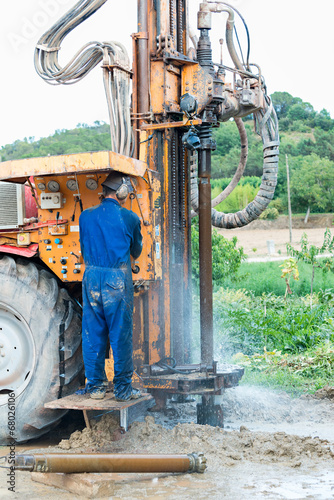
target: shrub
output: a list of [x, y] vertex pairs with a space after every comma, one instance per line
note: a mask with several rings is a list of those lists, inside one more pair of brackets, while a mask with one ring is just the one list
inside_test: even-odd
[[[246, 257], [242, 247], [237, 248], [237, 239], [235, 236], [230, 240], [226, 239], [215, 230], [212, 231], [212, 274], [213, 282], [216, 287], [223, 286], [227, 279], [234, 281], [234, 282], [238, 280], [238, 271], [242, 262]], [[192, 272], [193, 280], [197, 286], [199, 283], [199, 228], [196, 220], [192, 222], [191, 233], [192, 257]]]
[[268, 208], [263, 211], [259, 218], [263, 220], [274, 220], [278, 218], [279, 214], [277, 208], [272, 207], [274, 208]]
[[240, 383], [255, 385], [262, 385], [282, 389], [296, 396], [306, 392], [313, 392], [327, 385], [331, 385], [334, 377], [334, 344], [329, 342], [319, 344], [316, 348], [309, 349], [300, 354], [284, 354], [276, 350], [269, 352], [264, 349], [262, 354], [255, 354], [251, 356], [244, 355], [243, 353], [237, 353], [233, 358], [233, 362], [237, 364], [245, 367], [245, 375]]
[[[220, 355], [226, 358], [237, 351], [249, 356], [261, 352], [265, 348], [269, 351], [279, 350], [285, 353], [297, 353], [317, 346], [322, 342], [334, 342], [334, 326], [332, 318], [334, 311], [334, 300], [329, 300], [324, 304], [319, 299], [312, 309], [300, 298], [296, 298], [285, 301], [283, 297], [278, 297], [273, 294], [263, 294], [260, 298], [242, 290], [241, 296], [239, 290], [233, 297], [233, 293], [219, 290], [214, 296], [214, 310], [216, 335], [220, 345]], [[330, 296], [330, 290], [326, 296]]]
[[269, 209], [273, 208], [277, 209], [279, 213], [283, 213], [285, 206], [284, 208], [284, 204], [281, 198], [277, 198], [273, 200], [272, 200], [269, 205], [268, 207]]

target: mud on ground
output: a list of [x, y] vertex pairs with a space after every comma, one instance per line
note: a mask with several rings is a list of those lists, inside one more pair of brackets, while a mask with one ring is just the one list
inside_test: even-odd
[[[61, 440], [59, 445], [42, 451], [73, 452], [180, 453], [203, 452], [207, 458], [208, 470], [203, 474], [168, 475], [164, 474], [148, 475], [136, 474], [119, 486], [113, 499], [226, 499], [326, 499], [334, 498], [334, 388], [327, 387], [313, 396], [292, 399], [284, 392], [274, 392], [264, 389], [245, 386], [227, 390], [222, 398], [224, 410], [225, 429], [196, 425], [196, 402], [177, 404], [170, 402], [165, 413], [151, 413], [141, 422], [134, 422], [127, 434], [120, 436], [117, 419], [111, 414], [104, 415], [99, 421], [92, 422], [92, 430], [75, 431], [68, 439]], [[0, 498], [47, 498], [53, 500], [57, 498], [77, 498], [76, 495], [32, 482], [29, 473], [18, 473], [16, 494], [9, 493], [4, 487], [0, 489]], [[5, 485], [1, 471], [1, 486]]]

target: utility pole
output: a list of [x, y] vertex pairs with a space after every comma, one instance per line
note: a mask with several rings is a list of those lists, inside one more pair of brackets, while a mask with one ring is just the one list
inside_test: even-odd
[[288, 156], [286, 153], [286, 161], [287, 181], [287, 187], [288, 201], [288, 205], [289, 225], [289, 237], [290, 245], [292, 242], [292, 218], [291, 207], [290, 188], [289, 168], [288, 161]]

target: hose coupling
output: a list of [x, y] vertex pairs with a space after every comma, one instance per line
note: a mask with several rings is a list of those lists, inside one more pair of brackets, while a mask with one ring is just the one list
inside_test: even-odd
[[204, 473], [207, 467], [206, 462], [207, 462], [206, 458], [203, 453], [199, 452], [201, 453], [196, 453], [188, 454], [189, 462], [190, 460], [189, 468], [188, 472], [193, 472]]

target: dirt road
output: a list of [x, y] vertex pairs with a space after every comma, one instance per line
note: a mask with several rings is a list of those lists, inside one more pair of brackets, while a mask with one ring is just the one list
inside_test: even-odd
[[[238, 240], [238, 246], [242, 246], [249, 259], [254, 259], [268, 256], [268, 250], [267, 241], [273, 241], [275, 246], [275, 251], [273, 256], [282, 256], [286, 255], [286, 245], [289, 241], [289, 229], [261, 229], [247, 230], [240, 228], [231, 230], [217, 229], [218, 233], [223, 235], [226, 239], [232, 239], [235, 235]], [[326, 228], [293, 229], [292, 234], [292, 244], [295, 248], [300, 249], [300, 242], [303, 232], [307, 234], [309, 243], [318, 246], [322, 245]]]

